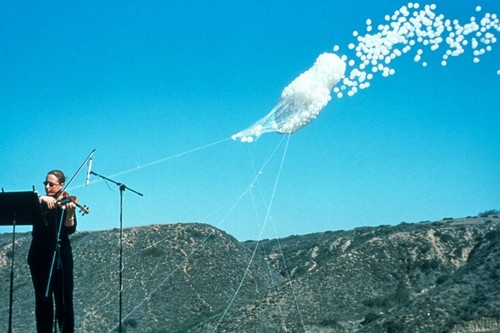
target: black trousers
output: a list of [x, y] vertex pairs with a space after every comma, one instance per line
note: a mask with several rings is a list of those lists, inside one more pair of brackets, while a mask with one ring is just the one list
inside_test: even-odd
[[71, 251], [71, 246], [62, 247], [60, 254], [57, 258], [54, 265], [49, 292], [46, 298], [46, 294], [53, 254], [54, 253], [42, 255], [34, 251], [30, 254], [29, 263], [35, 294], [35, 309], [37, 333], [52, 333], [54, 320], [54, 304], [55, 302], [56, 317], [60, 333], [74, 333], [73, 288], [73, 259]]

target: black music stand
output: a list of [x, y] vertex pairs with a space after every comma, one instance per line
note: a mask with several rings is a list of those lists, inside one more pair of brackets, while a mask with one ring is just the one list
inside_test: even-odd
[[15, 249], [15, 229], [16, 225], [32, 225], [38, 223], [43, 223], [44, 219], [41, 205], [40, 204], [37, 192], [33, 191], [19, 192], [0, 192], [0, 225], [13, 225], [12, 238], [12, 259], [10, 281], [9, 326], [8, 333], [12, 332], [12, 314], [13, 292]]

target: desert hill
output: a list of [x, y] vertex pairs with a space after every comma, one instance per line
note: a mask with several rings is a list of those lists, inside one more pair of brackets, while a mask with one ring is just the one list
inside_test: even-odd
[[[77, 332], [116, 332], [118, 327], [120, 295], [122, 300], [122, 332], [451, 332], [500, 332], [500, 218], [495, 210], [480, 216], [434, 222], [405, 223], [395, 226], [362, 227], [346, 231], [333, 231], [268, 240], [240, 242], [230, 235], [209, 225], [194, 223], [163, 224], [124, 229], [123, 234], [122, 290], [120, 294], [119, 231], [77, 232], [72, 237], [75, 266], [75, 307]], [[34, 332], [34, 297], [26, 259], [31, 237], [30, 233], [16, 234], [13, 304], [13, 332]], [[12, 235], [0, 233], [0, 330], [7, 332], [9, 309], [9, 295], [12, 249]]]

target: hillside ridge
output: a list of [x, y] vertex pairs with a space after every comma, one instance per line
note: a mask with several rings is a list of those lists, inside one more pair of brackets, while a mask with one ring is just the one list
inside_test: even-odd
[[[225, 232], [207, 224], [195, 223], [158, 224], [123, 229], [123, 328], [129, 332], [404, 332], [435, 332], [439, 333], [500, 332], [500, 289], [497, 282], [500, 275], [500, 219], [495, 213], [487, 216], [456, 219], [449, 218], [438, 222], [402, 223], [395, 226], [361, 227], [350, 230], [329, 231], [304, 235], [294, 235], [279, 239], [240, 242]], [[75, 259], [75, 308], [77, 332], [114, 332], [117, 327], [119, 290], [118, 230], [76, 232], [72, 237], [73, 251]], [[26, 257], [31, 237], [30, 233], [16, 234], [13, 327], [15, 332], [29, 332], [34, 330], [34, 311], [33, 292]], [[0, 233], [0, 329], [6, 331], [9, 306], [8, 301], [12, 247], [12, 235]]]

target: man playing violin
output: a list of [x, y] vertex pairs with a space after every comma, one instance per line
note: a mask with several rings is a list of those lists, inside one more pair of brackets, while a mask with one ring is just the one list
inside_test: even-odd
[[64, 204], [60, 203], [65, 192], [62, 192], [65, 180], [65, 174], [59, 170], [51, 170], [47, 175], [44, 183], [46, 195], [39, 197], [44, 215], [44, 222], [33, 224], [32, 241], [28, 256], [28, 263], [30, 267], [35, 294], [35, 309], [37, 333], [53, 333], [54, 311], [54, 302], [56, 312], [57, 324], [61, 333], [74, 333], [73, 290], [73, 260], [71, 244], [68, 236], [76, 231], [75, 203], [66, 200]]

